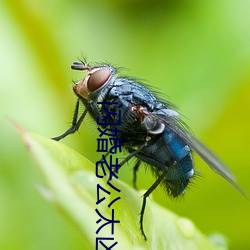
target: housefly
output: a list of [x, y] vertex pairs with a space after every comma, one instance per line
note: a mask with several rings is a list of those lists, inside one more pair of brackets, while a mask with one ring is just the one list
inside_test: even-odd
[[[75, 109], [71, 127], [63, 134], [52, 139], [57, 141], [78, 130], [87, 113], [89, 113], [95, 120], [107, 116], [106, 122], [114, 123], [115, 117], [112, 115], [106, 116], [108, 112], [118, 113], [118, 106], [120, 107], [121, 115], [121, 123], [117, 129], [122, 131], [116, 136], [121, 139], [121, 144], [129, 154], [125, 158], [120, 165], [122, 165], [134, 157], [137, 159], [134, 169], [134, 186], [136, 178], [136, 172], [142, 163], [149, 165], [157, 178], [150, 188], [144, 193], [140, 217], [140, 229], [145, 240], [146, 236], [143, 227], [143, 218], [146, 206], [147, 197], [152, 193], [159, 184], [163, 185], [170, 196], [175, 197], [183, 194], [195, 173], [194, 164], [192, 157], [192, 151], [196, 152], [213, 170], [219, 174], [229, 182], [239, 191], [244, 195], [244, 193], [236, 183], [234, 175], [232, 173], [221, 160], [216, 157], [207, 147], [193, 136], [182, 121], [180, 115], [176, 110], [174, 105], [169, 102], [158, 97], [145, 85], [131, 78], [125, 77], [118, 77], [116, 69], [109, 64], [97, 65], [91, 66], [84, 62], [74, 62], [71, 67], [74, 70], [82, 70], [87, 72], [86, 76], [74, 85], [73, 90], [78, 98]], [[81, 101], [85, 107], [84, 111], [79, 117], [79, 107]], [[97, 104], [97, 102], [116, 102], [118, 105]]]

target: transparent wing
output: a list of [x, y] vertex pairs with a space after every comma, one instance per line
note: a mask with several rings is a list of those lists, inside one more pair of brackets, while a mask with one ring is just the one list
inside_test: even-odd
[[161, 122], [172, 130], [183, 140], [189, 145], [191, 149], [197, 153], [211, 168], [213, 170], [220, 175], [235, 187], [241, 194], [247, 198], [248, 198], [241, 188], [237, 185], [235, 176], [233, 174], [225, 164], [209, 149], [201, 142], [190, 133], [186, 127], [182, 122], [179, 117], [175, 116], [165, 116], [165, 117], [161, 114], [159, 115], [155, 114], [151, 114], [154, 118]]
[[201, 142], [191, 134], [184, 128], [182, 126], [178, 126], [176, 123], [174, 127], [170, 125], [171, 129], [179, 135], [202, 159], [217, 173], [220, 175], [235, 187], [241, 194], [247, 198], [248, 198], [241, 188], [237, 185], [235, 176], [233, 174], [227, 166], [209, 149]]

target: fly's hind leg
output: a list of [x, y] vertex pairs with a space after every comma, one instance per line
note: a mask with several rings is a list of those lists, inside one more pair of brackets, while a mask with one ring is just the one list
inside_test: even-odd
[[146, 206], [146, 200], [148, 197], [157, 187], [162, 181], [164, 178], [167, 172], [163, 172], [148, 190], [144, 193], [143, 198], [142, 206], [140, 214], [140, 229], [145, 241], [147, 240], [146, 234], [145, 234], [143, 226], [143, 222], [144, 214]]

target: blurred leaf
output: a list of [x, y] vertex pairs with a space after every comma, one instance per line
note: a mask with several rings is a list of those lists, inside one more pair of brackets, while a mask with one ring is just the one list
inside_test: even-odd
[[[142, 192], [136, 191], [118, 180], [112, 180], [112, 184], [117, 188], [121, 190], [121, 194], [109, 189], [112, 193], [104, 201], [96, 206], [96, 187], [98, 183], [103, 187], [107, 188], [107, 179], [98, 179], [94, 173], [94, 165], [74, 150], [62, 144], [43, 137], [25, 132], [19, 128], [25, 143], [30, 153], [36, 161], [45, 179], [47, 187], [39, 186], [39, 189], [47, 200], [56, 206], [64, 215], [68, 219], [73, 223], [83, 236], [85, 244], [85, 249], [95, 249], [95, 237], [113, 237], [118, 243], [119, 249], [222, 249], [226, 249], [225, 245], [223, 246], [214, 246], [204, 235], [199, 232], [191, 221], [185, 218], [181, 218], [169, 211], [161, 207], [152, 201], [148, 200], [144, 221], [145, 231], [149, 240], [144, 241], [138, 226], [139, 213], [141, 206], [141, 198]], [[97, 236], [95, 232], [98, 228], [96, 222], [99, 218], [95, 211], [96, 207], [102, 215], [107, 218], [111, 218], [111, 209], [107, 208], [107, 204], [120, 195], [121, 199], [112, 205], [115, 212], [115, 218], [122, 222], [115, 225], [115, 235], [110, 235], [110, 225], [103, 228]]]

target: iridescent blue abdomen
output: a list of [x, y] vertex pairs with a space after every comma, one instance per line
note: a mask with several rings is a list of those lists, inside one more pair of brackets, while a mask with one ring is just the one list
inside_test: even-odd
[[167, 171], [167, 173], [162, 183], [166, 188], [167, 192], [171, 195], [175, 197], [183, 193], [190, 181], [190, 179], [194, 174], [193, 163], [191, 151], [189, 146], [175, 133], [166, 127], [162, 134], [156, 136], [157, 138], [150, 144], [143, 149], [135, 156], [151, 165], [154, 173], [158, 176]]

